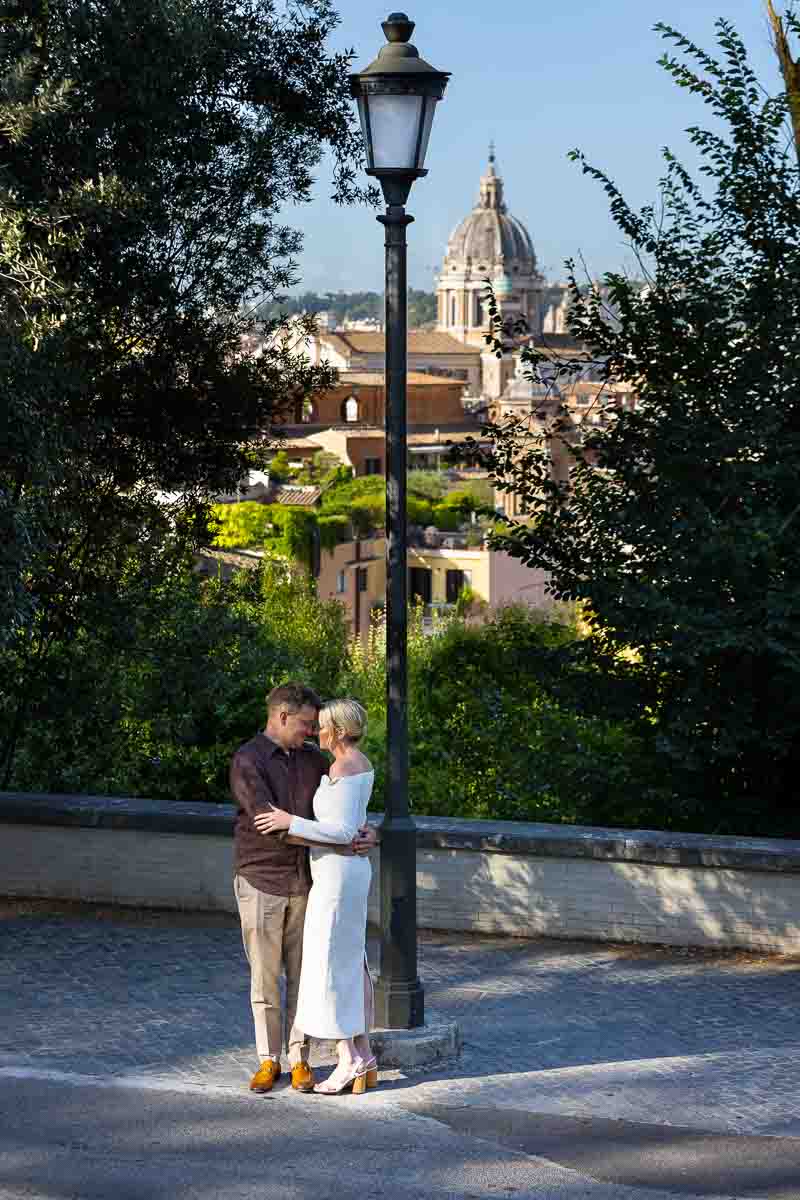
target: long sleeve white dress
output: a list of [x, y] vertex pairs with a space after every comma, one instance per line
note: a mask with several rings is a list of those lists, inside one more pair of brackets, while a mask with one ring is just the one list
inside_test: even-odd
[[[306, 1034], [317, 1038], [344, 1039], [366, 1032], [364, 984], [367, 904], [372, 869], [367, 857], [342, 855], [324, 846], [310, 847], [312, 884], [305, 916], [302, 963], [295, 1025]], [[288, 833], [318, 842], [341, 845], [350, 843], [360, 826], [364, 824], [374, 779], [374, 771], [332, 779], [323, 776], [313, 800], [314, 821], [293, 816]]]

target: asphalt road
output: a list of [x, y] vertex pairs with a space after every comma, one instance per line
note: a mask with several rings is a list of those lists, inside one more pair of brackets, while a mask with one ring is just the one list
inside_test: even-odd
[[[0, 1200], [270, 1200], [494, 1198], [528, 1200], [800, 1200], [800, 1103], [798, 1096], [800, 961], [755, 955], [727, 955], [457, 935], [420, 935], [421, 967], [429, 1016], [458, 1021], [465, 1041], [462, 1057], [411, 1071], [382, 1070], [380, 1089], [364, 1097], [302, 1097], [282, 1084], [268, 1097], [250, 1096], [246, 1085], [254, 1066], [248, 978], [236, 922], [210, 915], [157, 914], [28, 904], [0, 906]], [[314, 1045], [313, 1060], [322, 1074], [332, 1066], [330, 1046]]]
[[481, 1200], [488, 1197], [540, 1200], [662, 1200], [679, 1195], [794, 1200], [798, 1195], [800, 1142], [792, 1139], [745, 1138], [736, 1149], [721, 1135], [671, 1130], [666, 1139], [645, 1128], [608, 1130], [609, 1123], [588, 1121], [578, 1126], [563, 1119], [472, 1109], [416, 1110], [375, 1093], [367, 1097], [313, 1098], [294, 1096], [283, 1086], [267, 1097], [19, 1079], [4, 1078], [0, 1103], [0, 1195], [3, 1200], [224, 1200], [324, 1200], [351, 1197], [391, 1200]]

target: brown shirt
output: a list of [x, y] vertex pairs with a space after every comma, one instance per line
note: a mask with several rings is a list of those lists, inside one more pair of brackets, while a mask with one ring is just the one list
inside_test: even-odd
[[288, 845], [280, 836], [260, 834], [252, 821], [255, 814], [270, 811], [270, 805], [307, 819], [314, 819], [312, 801], [321, 779], [328, 769], [328, 764], [321, 751], [309, 743], [299, 750], [286, 752], [263, 733], [259, 733], [236, 752], [231, 762], [230, 785], [232, 796], [238, 807], [234, 837], [234, 870], [258, 890], [268, 894], [286, 896], [308, 893], [311, 883], [306, 847]]

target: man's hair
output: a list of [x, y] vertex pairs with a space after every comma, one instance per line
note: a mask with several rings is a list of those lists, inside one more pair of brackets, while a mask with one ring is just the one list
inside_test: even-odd
[[302, 708], [310, 706], [318, 711], [322, 706], [322, 700], [312, 689], [298, 682], [288, 682], [272, 689], [266, 698], [267, 712], [271, 713], [274, 709], [283, 708], [292, 713], [298, 712]]

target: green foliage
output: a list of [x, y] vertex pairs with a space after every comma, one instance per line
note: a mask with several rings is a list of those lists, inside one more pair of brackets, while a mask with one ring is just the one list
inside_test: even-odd
[[410, 469], [407, 474], [407, 485], [408, 493], [419, 497], [426, 498], [432, 501], [438, 501], [443, 498], [447, 489], [447, 482], [440, 472], [418, 469]]
[[320, 542], [320, 548], [324, 551], [332, 552], [338, 544], [347, 540], [350, 532], [350, 522], [347, 516], [340, 514], [330, 514], [328, 515], [320, 515], [317, 520]]
[[[483, 626], [471, 627], [452, 619], [434, 637], [423, 632], [421, 609], [412, 610], [409, 638], [409, 679], [410, 797], [415, 813], [490, 819], [540, 820], [631, 825], [652, 814], [654, 792], [641, 786], [649, 774], [644, 742], [625, 723], [580, 714], [560, 704], [550, 687], [563, 668], [563, 656], [575, 639], [575, 629], [518, 605], [501, 610]], [[375, 807], [381, 808], [386, 771], [384, 629], [378, 626], [367, 648], [355, 647], [341, 689], [363, 702], [371, 715], [365, 750], [376, 767]]]
[[436, 293], [410, 288], [408, 294], [408, 319], [409, 327], [412, 328], [435, 325], [438, 318], [438, 308]]
[[279, 343], [255, 359], [241, 339], [255, 329], [251, 300], [292, 286], [300, 238], [279, 216], [308, 197], [315, 168], [327, 150], [333, 153], [335, 198], [344, 203], [362, 196], [352, 181], [361, 150], [349, 96], [347, 56], [328, 53], [325, 40], [338, 19], [328, 0], [307, 0], [300, 8], [279, 9], [269, 0], [220, 0], [212, 5], [143, 0], [135, 5], [63, 2], [19, 5], [4, 18], [0, 52], [3, 184], [0, 194], [0, 391], [4, 399], [0, 443], [0, 782], [10, 777], [14, 756], [39, 701], [51, 686], [70, 686], [62, 670], [81, 672], [76, 648], [104, 628], [109, 639], [136, 619], [121, 607], [168, 580], [176, 559], [208, 541], [207, 502], [265, 460], [264, 432], [275, 417], [334, 381], [330, 368], [313, 368]]
[[459, 529], [463, 525], [465, 518], [459, 510], [445, 503], [432, 505], [431, 514], [431, 523], [436, 526], [439, 530], [446, 531], [454, 531]]
[[332, 483], [352, 478], [352, 468], [346, 468], [335, 454], [325, 450], [320, 450], [315, 453], [310, 460], [306, 461], [300, 469], [294, 472], [293, 477], [294, 482], [303, 485], [317, 485], [328, 486]]
[[[540, 438], [530, 438], [516, 420], [505, 420], [491, 429], [497, 485], [520, 495], [535, 521], [494, 537], [496, 545], [549, 572], [554, 595], [583, 602], [595, 615], [584, 655], [599, 680], [626, 675], [630, 719], [650, 739], [664, 782], [664, 823], [750, 833], [799, 834], [795, 796], [800, 760], [800, 563], [796, 548], [800, 505], [800, 186], [791, 141], [786, 140], [787, 96], [766, 96], [730, 23], [717, 22], [721, 59], [717, 61], [667, 26], [657, 26], [681, 54], [660, 60], [677, 85], [700, 96], [715, 119], [713, 131], [694, 126], [687, 132], [701, 163], [699, 184], [668, 150], [659, 205], [633, 211], [610, 179], [576, 153], [573, 158], [607, 192], [613, 217], [647, 276], [645, 289], [621, 274], [605, 275], [608, 304], [596, 288], [581, 289], [571, 266], [571, 332], [602, 362], [605, 381], [628, 383], [639, 398], [635, 409], [618, 409], [600, 396], [607, 426], [594, 428], [584, 443], [588, 456], [570, 446], [563, 410], [548, 418]], [[551, 478], [549, 449], [560, 444], [573, 463], [569, 486]], [[532, 371], [542, 366], [540, 354], [527, 354]]]
[[[323, 495], [322, 508], [323, 513], [337, 513], [348, 517], [357, 536], [363, 537], [383, 528], [385, 521], [385, 478], [381, 476], [365, 476], [335, 484]], [[457, 530], [465, 520], [458, 508], [449, 502], [449, 497], [433, 503], [445, 490], [437, 479], [435, 488], [429, 479], [434, 473], [414, 471], [408, 475], [407, 511], [409, 524], [424, 526], [433, 525], [442, 530]]]
[[[21, 789], [146, 796], [187, 800], [227, 801], [227, 770], [232, 751], [264, 724], [264, 693], [289, 677], [303, 680], [325, 695], [349, 695], [363, 701], [371, 716], [364, 748], [376, 767], [375, 808], [381, 808], [386, 771], [384, 627], [375, 625], [368, 647], [349, 641], [343, 608], [334, 601], [321, 604], [306, 573], [292, 568], [286, 560], [265, 559], [259, 570], [238, 571], [230, 582], [199, 579], [189, 562], [176, 562], [174, 571], [154, 589], [131, 575], [120, 603], [121, 620], [112, 637], [104, 624], [57, 648], [51, 658], [49, 687], [31, 695], [32, 719], [21, 731], [10, 786]], [[581, 642], [569, 621], [511, 605], [480, 626], [455, 618], [441, 621], [433, 635], [423, 630], [421, 606], [411, 611], [409, 643], [409, 710], [412, 805], [417, 814], [658, 827], [669, 795], [651, 731], [625, 718], [624, 678], [616, 695], [580, 654]], [[598, 684], [606, 690], [604, 713], [595, 712], [591, 697]], [[670, 813], [671, 827], [705, 828], [702, 823]], [[466, 588], [459, 602], [466, 617], [473, 606]]]
[[[258, 312], [261, 319], [269, 321], [303, 313], [315, 315], [324, 311], [331, 314], [335, 324], [341, 326], [347, 320], [355, 321], [368, 319], [382, 322], [384, 318], [384, 301], [381, 293], [367, 291], [350, 293], [342, 292], [320, 294], [307, 291], [300, 294], [281, 297], [259, 306]], [[437, 303], [435, 293], [410, 288], [408, 295], [408, 317], [409, 327], [413, 328], [434, 323], [437, 318]]]
[[354, 536], [365, 538], [384, 528], [385, 524], [385, 497], [372, 497], [366, 496], [361, 499], [352, 501], [347, 507], [346, 511]]
[[408, 523], [425, 526], [433, 524], [433, 505], [427, 500], [419, 497], [408, 491], [407, 496], [407, 515]]
[[455, 613], [457, 617], [466, 618], [480, 613], [486, 610], [487, 604], [485, 600], [477, 594], [471, 586], [464, 584], [461, 589], [458, 595], [455, 606]]
[[241, 502], [213, 506], [214, 528], [214, 544], [221, 549], [248, 548], [268, 549], [272, 555], [283, 556], [307, 569], [311, 570], [315, 531], [317, 520], [315, 512], [277, 504], [267, 505], [256, 502]]
[[293, 471], [290, 465], [287, 452], [284, 450], [280, 450], [273, 455], [268, 464], [268, 470], [270, 479], [277, 483], [285, 483], [292, 477]]
[[200, 580], [191, 569], [182, 569], [140, 599], [123, 637], [109, 642], [103, 629], [86, 632], [69, 646], [62, 644], [52, 658], [53, 688], [36, 712], [36, 724], [25, 731], [15, 761], [12, 785], [20, 789], [148, 796], [168, 799], [228, 801], [228, 763], [235, 748], [264, 725], [264, 696], [274, 686], [291, 678], [309, 682], [326, 694], [335, 694], [342, 665], [347, 660], [347, 635], [341, 607], [334, 602], [320, 603], [305, 577], [292, 573], [285, 563], [265, 563], [260, 571], [240, 571], [230, 583]]
[[461, 486], [448, 492], [442, 503], [448, 507], [467, 514], [474, 512], [482, 512], [488, 509], [494, 510], [494, 497], [492, 485], [486, 480], [477, 480], [465, 486]]
[[256, 502], [247, 501], [235, 503], [214, 505], [212, 509], [214, 544], [221, 549], [250, 548], [262, 548], [269, 535], [269, 531], [273, 523], [272, 507]]
[[322, 498], [322, 511], [343, 511], [345, 506], [351, 502], [366, 499], [373, 499], [384, 496], [386, 484], [384, 477], [375, 475], [347, 479], [339, 483], [333, 484], [325, 493]]
[[[314, 538], [314, 533], [317, 521], [316, 514], [303, 509], [285, 507], [280, 515], [282, 522], [282, 544], [288, 557], [293, 561], [304, 566], [310, 571], [312, 567]], [[281, 506], [269, 506], [274, 510]]]
[[381, 476], [367, 476], [340, 481], [333, 480], [332, 485], [322, 494], [321, 515], [336, 515], [348, 520], [356, 537], [366, 537], [385, 526], [385, 479]]
[[475, 478], [469, 480], [461, 481], [455, 489], [448, 493], [448, 500], [458, 499], [460, 504], [462, 496], [465, 501], [473, 503], [476, 508], [481, 507], [487, 509], [494, 510], [495, 504], [494, 486], [488, 478]]

